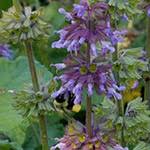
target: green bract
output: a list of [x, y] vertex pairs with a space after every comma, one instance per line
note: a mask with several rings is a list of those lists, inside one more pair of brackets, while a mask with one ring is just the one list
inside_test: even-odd
[[31, 91], [26, 90], [22, 91], [16, 93], [15, 96], [16, 101], [14, 105], [16, 109], [20, 112], [23, 117], [26, 117], [30, 119], [36, 119], [41, 114], [46, 114], [54, 110], [52, 107], [52, 101], [50, 97], [51, 93], [49, 93], [49, 86], [45, 86], [41, 87], [41, 89], [42, 90], [36, 93], [35, 92], [30, 90]]
[[25, 7], [24, 9], [23, 7], [21, 12], [17, 12], [15, 7], [10, 7], [7, 12], [3, 11], [3, 15], [1, 19], [0, 20], [0, 28], [1, 38], [4, 39], [10, 40], [14, 42], [15, 41], [20, 41], [30, 39], [35, 39], [42, 36], [43, 37], [48, 36], [48, 31], [50, 26], [44, 21], [42, 20], [41, 15], [41, 9], [39, 10], [33, 11], [32, 12], [31, 7]]

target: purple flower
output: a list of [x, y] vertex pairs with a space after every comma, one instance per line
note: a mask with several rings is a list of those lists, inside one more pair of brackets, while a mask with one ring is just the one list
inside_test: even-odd
[[4, 57], [8, 59], [11, 59], [12, 57], [12, 51], [10, 49], [9, 45], [5, 44], [0, 44], [0, 56]]
[[147, 13], [147, 14], [150, 18], [150, 8], [148, 8]]
[[140, 83], [136, 80], [131, 88], [133, 90], [137, 88], [139, 84]]
[[144, 11], [146, 11], [148, 17], [150, 17], [150, 3], [147, 3], [143, 8]]
[[128, 148], [124, 148], [115, 142], [110, 135], [103, 133], [100, 129], [96, 128], [97, 129], [93, 128], [93, 135], [91, 139], [86, 133], [86, 127], [80, 123], [78, 122], [73, 122], [68, 125], [65, 135], [60, 139], [58, 139], [58, 141], [59, 143], [52, 147], [51, 148], [50, 150], [57, 150], [58, 148], [61, 150], [80, 150], [78, 149], [85, 150], [94, 150], [92, 149], [99, 150], [106, 150], [110, 148], [113, 150], [128, 150]]
[[128, 16], [124, 13], [122, 17], [122, 18], [124, 21], [128, 21], [129, 20]]
[[148, 6], [147, 9], [147, 14], [149, 18], [150, 16], [150, 6]]
[[111, 29], [107, 29], [106, 34], [107, 32], [107, 36], [109, 36], [111, 40], [112, 45], [115, 45], [119, 42], [123, 42], [124, 38], [123, 40], [123, 35], [124, 35], [128, 32], [126, 30], [118, 31], [119, 30], [113, 31]]
[[120, 93], [120, 91], [124, 90], [126, 88], [123, 86], [118, 86], [112, 76], [112, 71], [111, 73], [112, 66], [108, 64], [103, 65], [98, 63], [96, 63], [93, 59], [93, 63], [90, 64], [86, 62], [85, 56], [81, 55], [76, 56], [70, 55], [64, 62], [64, 63], [66, 67], [64, 71], [64, 74], [56, 78], [57, 80], [61, 80], [62, 85], [60, 89], [52, 94], [53, 99], [54, 98], [58, 96], [59, 94], [63, 94], [65, 91], [69, 91], [73, 93], [75, 96], [74, 103], [77, 104], [81, 103], [82, 99], [82, 94], [84, 89], [87, 89], [88, 95], [91, 96], [93, 95], [93, 91], [96, 90], [97, 93], [100, 94], [105, 94], [110, 98], [112, 98], [120, 100], [122, 97]]
[[68, 21], [72, 20], [72, 18], [71, 14], [65, 11], [65, 9], [61, 8], [58, 10], [60, 14], [63, 14]]
[[91, 55], [96, 56], [97, 56], [97, 52], [98, 50], [96, 45], [98, 44], [102, 45], [102, 51], [106, 51], [102, 53], [105, 53], [109, 51], [112, 52], [115, 50], [113, 46], [118, 42], [122, 41], [121, 37], [122, 33], [118, 31], [113, 31], [110, 25], [109, 17], [108, 12], [108, 4], [104, 3], [105, 2], [100, 2], [90, 5], [87, 0], [82, 1], [78, 4], [74, 4], [74, 8], [72, 12], [68, 13], [63, 8], [59, 9], [60, 13], [65, 15], [65, 16], [71, 23], [71, 24], [57, 32], [60, 34], [60, 39], [52, 44], [53, 49], [54, 48], [68, 48], [66, 49], [70, 52], [78, 52], [82, 44], [89, 42], [90, 46]]
[[54, 66], [55, 67], [59, 70], [63, 69], [67, 66], [63, 63], [58, 63], [60, 64], [52, 64], [49, 66]]
[[127, 148], [124, 148], [121, 146], [117, 144], [118, 145], [114, 146], [114, 150], [130, 150], [126, 147]]
[[112, 54], [115, 50], [115, 49], [110, 42], [103, 41], [101, 42], [102, 44], [102, 54], [106, 54], [108, 51], [109, 50]]

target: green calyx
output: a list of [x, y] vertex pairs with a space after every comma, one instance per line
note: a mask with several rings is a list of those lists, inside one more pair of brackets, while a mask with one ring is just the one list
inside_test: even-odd
[[89, 70], [91, 73], [95, 73], [97, 69], [97, 68], [96, 64], [91, 64], [89, 68]]
[[36, 93], [35, 97], [37, 100], [41, 100], [45, 98], [44, 97], [43, 93], [39, 91], [39, 92]]
[[89, 69], [85, 66], [81, 66], [80, 68], [80, 72], [82, 76], [83, 75], [87, 74], [88, 70]]
[[84, 75], [88, 73], [88, 72], [93, 73], [95, 73], [97, 69], [97, 65], [95, 64], [90, 64], [90, 66], [88, 67], [84, 65], [80, 67], [80, 71], [81, 75]]
[[[14, 106], [16, 110], [20, 112], [21, 115], [25, 118], [33, 119], [34, 120], [38, 118], [39, 114], [46, 114], [52, 111], [53, 111], [52, 105], [52, 101], [50, 97], [48, 92], [42, 91], [44, 92], [40, 91], [36, 93], [35, 93], [32, 91], [19, 91], [21, 92], [17, 92], [15, 96], [16, 101], [15, 102]], [[47, 89], [46, 91], [48, 91]]]

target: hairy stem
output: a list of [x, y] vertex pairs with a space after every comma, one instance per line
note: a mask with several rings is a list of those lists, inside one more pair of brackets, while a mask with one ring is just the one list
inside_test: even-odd
[[[90, 138], [92, 137], [92, 104], [91, 99], [92, 101], [91, 96], [88, 96], [87, 94], [86, 105], [86, 125], [87, 133]], [[89, 64], [91, 63], [90, 48], [90, 43], [87, 42], [87, 60]], [[89, 29], [91, 27], [89, 22]]]
[[86, 126], [88, 135], [91, 139], [92, 135], [92, 110], [91, 97], [89, 96], [87, 96], [86, 103]]
[[[32, 45], [30, 41], [26, 41], [25, 43], [26, 49], [28, 60], [30, 70], [32, 81], [33, 86], [33, 90], [36, 92], [38, 92], [40, 89], [37, 76], [36, 69], [34, 61], [33, 51], [32, 49]], [[41, 134], [41, 138], [42, 150], [48, 150], [48, 141], [47, 130], [46, 125], [45, 116], [41, 114], [39, 114], [39, 123]]]
[[148, 65], [149, 69], [147, 73], [146, 72], [145, 83], [145, 87], [144, 100], [148, 101], [149, 109], [150, 107], [150, 17], [148, 17], [147, 22], [147, 32], [145, 33], [147, 33], [146, 48], [147, 56], [149, 64], [148, 62], [148, 64], [149, 66]]
[[30, 71], [33, 85], [33, 89], [36, 93], [37, 92], [40, 90], [38, 80], [35, 66], [33, 53], [32, 49], [32, 45], [30, 41], [26, 41], [25, 43], [27, 54], [29, 66]]
[[47, 130], [46, 126], [47, 128], [46, 123], [46, 117], [44, 115], [40, 115], [39, 118], [39, 123], [41, 132], [41, 136], [42, 150], [48, 150], [48, 141]]
[[[125, 128], [124, 123], [125, 123], [124, 118], [124, 104], [123, 99], [119, 101], [117, 101], [118, 112], [118, 116], [122, 116], [123, 120], [121, 131], [121, 142], [122, 146], [123, 146], [127, 145], [125, 144], [124, 133]], [[116, 44], [115, 50], [116, 49], [113, 55], [113, 60], [114, 62], [118, 60], [118, 49]], [[115, 80], [118, 81], [119, 84], [120, 81], [119, 73], [118, 72], [114, 70], [114, 72]]]

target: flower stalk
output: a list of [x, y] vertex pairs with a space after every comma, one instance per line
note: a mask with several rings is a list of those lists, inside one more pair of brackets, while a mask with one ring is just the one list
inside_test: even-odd
[[[123, 146], [127, 145], [125, 144], [124, 135], [124, 129], [125, 131], [124, 124], [124, 104], [123, 99], [119, 101], [117, 101], [118, 112], [118, 116], [122, 116], [123, 120], [121, 131], [121, 142], [122, 146]], [[116, 49], [113, 55], [113, 58], [114, 62], [118, 60], [118, 48], [116, 44], [115, 49]], [[115, 80], [119, 82], [120, 80], [119, 73], [115, 71], [114, 72]]]
[[[29, 66], [32, 80], [33, 88], [34, 91], [37, 92], [40, 90], [40, 89], [37, 76], [36, 69], [34, 61], [34, 57], [32, 48], [32, 44], [28, 39], [25, 43], [26, 51], [28, 59]], [[46, 125], [46, 119], [44, 115], [43, 114], [39, 114], [39, 124], [41, 132], [41, 138], [42, 150], [48, 150], [48, 139]]]
[[[92, 132], [93, 134], [92, 129], [92, 104], [91, 99], [92, 101], [91, 96], [88, 96], [87, 94], [86, 103], [86, 125], [87, 133], [90, 139], [91, 137], [92, 139]], [[87, 60], [90, 65], [91, 62], [90, 47], [90, 44], [91, 43], [87, 42]], [[88, 27], [90, 31], [92, 26], [92, 25], [90, 20], [89, 21]], [[88, 18], [90, 19], [90, 17]]]
[[87, 96], [86, 103], [86, 125], [87, 133], [90, 138], [92, 138], [92, 108], [91, 97], [89, 96]]
[[150, 107], [150, 18], [148, 15], [147, 19], [148, 17], [147, 22], [147, 36], [146, 45], [146, 49], [148, 61], [149, 63], [148, 62], [149, 66], [148, 65], [149, 68], [148, 72], [145, 78], [145, 87], [144, 100], [147, 101], [148, 101], [149, 109]]

